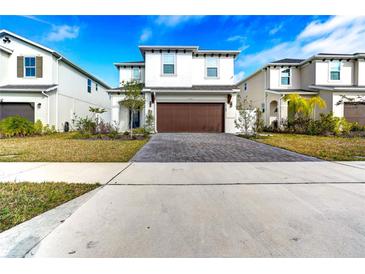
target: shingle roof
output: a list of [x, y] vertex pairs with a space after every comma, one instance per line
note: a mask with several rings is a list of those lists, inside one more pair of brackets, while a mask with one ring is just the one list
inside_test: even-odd
[[285, 58], [283, 59], [277, 60], [270, 63], [293, 63], [293, 64], [300, 63], [306, 59], [297, 59], [289, 58]]

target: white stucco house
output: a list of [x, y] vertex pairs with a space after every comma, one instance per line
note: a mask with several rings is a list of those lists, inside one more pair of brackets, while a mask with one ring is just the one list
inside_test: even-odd
[[133, 123], [135, 127], [143, 126], [146, 114], [151, 110], [155, 120], [155, 132], [225, 132], [232, 133], [236, 131], [234, 124], [236, 116], [236, 97], [240, 90], [234, 84], [234, 61], [240, 52], [235, 50], [200, 50], [198, 46], [139, 46], [143, 60], [136, 62], [126, 62], [114, 63], [119, 72], [120, 86], [107, 91], [111, 94], [112, 106], [112, 115], [111, 119], [119, 125], [120, 130], [128, 130], [131, 115], [128, 110], [118, 104], [124, 97], [122, 81], [127, 82], [134, 80], [143, 83], [144, 87], [142, 91], [145, 97], [145, 107], [136, 113]]
[[[237, 84], [240, 88], [241, 96], [247, 96], [253, 103], [257, 107], [264, 111], [264, 118], [266, 126], [274, 123], [278, 125], [282, 125], [288, 117], [288, 103], [283, 100], [284, 94], [296, 93], [308, 97], [318, 95], [326, 101], [327, 107], [324, 109], [316, 110], [315, 113], [317, 119], [320, 113], [326, 113], [331, 112], [338, 117], [344, 117], [351, 122], [358, 122], [365, 126], [365, 53], [345, 54], [335, 54], [321, 53], [306, 59], [283, 59], [269, 63]], [[348, 99], [344, 100], [345, 95]]]
[[62, 131], [66, 122], [70, 124], [74, 114], [80, 117], [90, 115], [89, 110], [89, 106], [104, 108], [108, 111], [103, 116], [104, 120], [109, 122], [111, 113], [110, 98], [106, 90], [111, 89], [108, 85], [72, 62], [65, 57], [53, 50], [6, 30], [0, 30], [0, 119], [13, 115], [20, 115], [25, 117], [32, 121], [41, 120], [43, 124], [55, 125], [56, 129]]

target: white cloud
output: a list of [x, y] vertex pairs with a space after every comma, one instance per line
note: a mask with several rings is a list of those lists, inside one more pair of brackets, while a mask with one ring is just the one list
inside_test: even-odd
[[243, 42], [247, 39], [246, 36], [240, 35], [234, 35], [236, 36], [231, 36], [225, 40], [229, 42], [234, 42], [238, 41], [239, 42]]
[[334, 16], [322, 22], [317, 20], [310, 23], [307, 26], [294, 40], [284, 41], [270, 48], [252, 54], [240, 55], [237, 65], [242, 69], [246, 69], [254, 66], [256, 68], [263, 65], [268, 62], [278, 59], [289, 57], [296, 58], [307, 58], [313, 55], [321, 52], [334, 53], [344, 53], [365, 52], [365, 17], [354, 17]]
[[151, 38], [152, 37], [152, 33], [151, 29], [147, 28], [143, 30], [140, 36], [139, 41], [140, 42], [145, 42]]
[[269, 32], [270, 35], [274, 35], [278, 32], [283, 28], [283, 24], [279, 24], [279, 25], [274, 26], [274, 28], [272, 28]]
[[205, 16], [158, 16], [155, 22], [157, 25], [169, 27], [174, 27], [188, 23], [196, 23], [201, 21], [204, 17]]
[[234, 83], [236, 83], [243, 79], [245, 75], [245, 72], [244, 71], [240, 71], [240, 72], [234, 75]]
[[52, 25], [52, 30], [45, 38], [45, 40], [50, 41], [62, 41], [66, 39], [73, 39], [78, 37], [80, 28], [77, 26], [62, 25], [58, 26], [54, 25], [53, 27]]

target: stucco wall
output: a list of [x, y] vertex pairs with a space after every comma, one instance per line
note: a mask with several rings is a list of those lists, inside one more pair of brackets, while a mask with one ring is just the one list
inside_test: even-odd
[[[266, 71], [262, 71], [257, 74], [240, 85], [240, 95], [243, 99], [246, 95], [248, 100], [252, 101], [254, 107], [262, 109], [262, 104], [264, 103], [265, 99], [265, 79]], [[244, 84], [247, 83], [247, 89], [245, 92], [244, 88]]]
[[210, 78], [206, 77], [206, 58], [202, 56], [197, 57], [192, 57], [192, 85], [233, 85], [234, 81], [234, 59], [232, 56], [228, 57], [222, 57], [218, 58], [219, 62], [218, 71], [218, 78]]
[[107, 109], [106, 113], [102, 114], [102, 118], [107, 122], [110, 122], [111, 112], [110, 99], [105, 87], [98, 83], [98, 90], [96, 90], [96, 82], [92, 80], [91, 93], [88, 92], [87, 87], [87, 81], [88, 77], [84, 75], [64, 62], [60, 62], [59, 66], [58, 109], [58, 127], [61, 131], [66, 121], [70, 122], [74, 113], [80, 117], [90, 116], [89, 106]]
[[346, 62], [348, 61], [343, 60], [341, 63], [341, 67], [340, 80], [336, 81], [330, 80], [329, 66], [330, 62], [331, 61], [324, 61], [319, 60], [315, 61], [315, 63], [316, 69], [315, 67], [316, 74], [316, 85], [353, 85], [355, 81], [354, 80], [354, 62], [352, 61]]
[[[1, 45], [13, 50], [13, 52], [8, 58], [7, 75], [4, 81], [6, 84], [19, 85], [44, 85], [51, 84], [55, 82], [54, 68], [55, 64], [55, 58], [48, 52], [44, 50], [24, 42], [16, 38], [10, 37], [12, 43], [3, 44], [2, 38], [0, 41]], [[28, 77], [21, 78], [17, 78], [17, 56], [43, 56], [43, 78], [26, 78]]]
[[363, 60], [358, 60], [358, 69], [357, 73], [358, 85], [361, 86], [365, 86], [365, 61]]
[[159, 87], [163, 86], [178, 87], [190, 87], [192, 84], [192, 54], [187, 52], [187, 53], [180, 52], [176, 54], [176, 69], [175, 67], [176, 75], [162, 75], [162, 57], [161, 53], [157, 52], [153, 53], [149, 52], [145, 52], [145, 83], [147, 87]]
[[[1, 92], [0, 95], [0, 101], [7, 103], [15, 102], [22, 103], [34, 103], [34, 111], [35, 117], [34, 121], [41, 120], [44, 125], [48, 123], [48, 119], [47, 114], [48, 107], [47, 100], [42, 94], [38, 93], [18, 93], [14, 92], [8, 93]], [[37, 105], [40, 104], [39, 106]]]
[[300, 68], [300, 80], [301, 78], [300, 84], [302, 89], [308, 89], [309, 84], [310, 85], [314, 85], [315, 81], [315, 65], [313, 62], [310, 64], [308, 63], [304, 65]]
[[[195, 102], [210, 103], [214, 102], [219, 103], [225, 103], [225, 132], [231, 133], [235, 133], [237, 131], [234, 124], [234, 120], [237, 118], [236, 105], [236, 101], [237, 99], [235, 93], [232, 97], [232, 106], [227, 104], [227, 95], [219, 94], [175, 94], [171, 93], [167, 94], [157, 93], [155, 103], [150, 105], [151, 97], [151, 93], [146, 93], [145, 96], [146, 102], [145, 107], [141, 113], [141, 126], [145, 125], [144, 124], [145, 116], [149, 109], [151, 111], [156, 120], [156, 107], [158, 102], [175, 102], [188, 103]], [[112, 112], [112, 116], [111, 120], [117, 124], [118, 124], [119, 130], [123, 131], [128, 129], [129, 114], [127, 109], [119, 105], [119, 101], [123, 99], [124, 95], [113, 94], [111, 100]]]
[[271, 67], [267, 70], [269, 70], [270, 76], [269, 88], [272, 89], [298, 89], [301, 87], [300, 70], [294, 67], [291, 67], [291, 81], [290, 85], [281, 85], [281, 70], [285, 69], [286, 68], [277, 67], [275, 68]]
[[[132, 80], [132, 71], [133, 71], [132, 67], [128, 67], [124, 68], [125, 67], [119, 67], [119, 85], [122, 86], [122, 81], [127, 82], [133, 81]], [[145, 81], [145, 68], [143, 67], [140, 68], [141, 78], [141, 83], [144, 83]]]

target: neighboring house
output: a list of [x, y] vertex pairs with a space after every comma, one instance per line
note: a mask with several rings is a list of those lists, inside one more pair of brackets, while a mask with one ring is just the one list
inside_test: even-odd
[[[257, 107], [264, 111], [265, 124], [270, 125], [274, 123], [281, 125], [288, 119], [288, 105], [291, 102], [286, 102], [282, 99], [285, 94], [296, 93], [306, 97], [318, 95], [326, 101], [327, 107], [321, 110], [315, 109], [315, 117], [318, 118], [320, 113], [327, 113], [331, 112], [338, 117], [345, 117], [348, 121], [355, 122], [365, 125], [365, 53], [345, 54], [333, 54], [321, 53], [306, 59], [283, 59], [268, 64], [243, 80], [238, 83], [240, 87], [242, 96], [247, 96], [254, 104]], [[343, 95], [351, 100], [344, 99]]]
[[111, 88], [109, 86], [70, 61], [66, 58], [55, 51], [6, 30], [0, 30], [0, 119], [14, 115], [20, 115], [25, 117], [32, 121], [41, 120], [43, 124], [47, 124], [56, 126], [57, 130], [63, 130], [66, 121], [71, 125], [72, 119], [75, 114], [80, 117], [84, 117], [89, 114], [89, 106], [104, 108], [108, 111], [102, 116], [106, 121], [110, 122], [110, 98], [106, 90]]
[[128, 130], [131, 115], [125, 107], [120, 106], [119, 102], [124, 98], [123, 83], [135, 80], [144, 84], [143, 93], [146, 99], [145, 108], [134, 115], [133, 127], [143, 126], [147, 111], [151, 111], [155, 119], [156, 132], [227, 132], [231, 133], [236, 132], [234, 121], [236, 117], [236, 96], [240, 90], [234, 84], [234, 61], [240, 51], [224, 50], [201, 50], [196, 46], [139, 46], [144, 61], [136, 62], [124, 62], [115, 64], [119, 71], [120, 81], [120, 87], [108, 91], [112, 96], [112, 121], [116, 122], [121, 130]]

